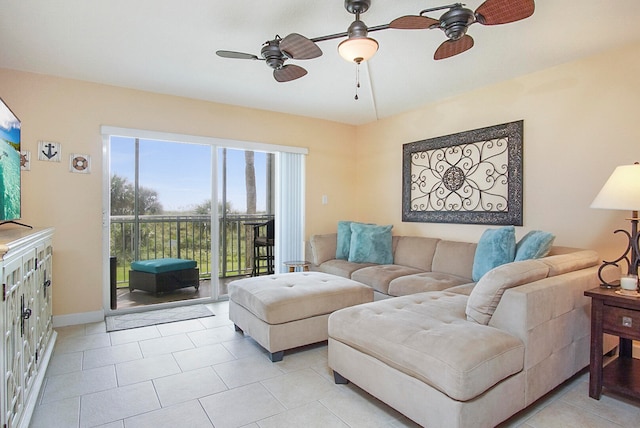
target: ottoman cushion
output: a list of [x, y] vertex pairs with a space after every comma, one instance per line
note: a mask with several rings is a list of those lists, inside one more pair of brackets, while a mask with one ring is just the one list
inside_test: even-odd
[[229, 299], [243, 307], [260, 319], [269, 324], [279, 324], [331, 313], [339, 309], [359, 304], [373, 300], [373, 290], [368, 286], [352, 280], [320, 272], [297, 272], [242, 279], [229, 284]]
[[196, 261], [183, 259], [171, 258], [162, 258], [160, 259], [156, 259], [131, 262], [131, 269], [135, 271], [151, 273], [162, 273], [180, 270], [196, 268], [197, 264]]

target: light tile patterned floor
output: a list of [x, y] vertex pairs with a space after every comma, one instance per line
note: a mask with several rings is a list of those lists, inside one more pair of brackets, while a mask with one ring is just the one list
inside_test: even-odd
[[[353, 385], [335, 385], [327, 362], [327, 345], [316, 345], [286, 353], [283, 361], [271, 364], [264, 350], [251, 339], [235, 332], [229, 320], [227, 302], [210, 304], [217, 316], [175, 323], [107, 333], [104, 322], [58, 329], [58, 340], [31, 424], [31, 428], [101, 427], [105, 428], [212, 427], [278, 428], [297, 427], [417, 427], [413, 422]], [[539, 428], [572, 427], [640, 427], [640, 403], [607, 394], [598, 401], [588, 398], [588, 375], [581, 373], [526, 410], [503, 423], [501, 427]]]

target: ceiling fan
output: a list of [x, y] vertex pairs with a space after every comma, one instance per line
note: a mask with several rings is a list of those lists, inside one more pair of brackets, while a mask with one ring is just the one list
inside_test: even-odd
[[283, 82], [294, 80], [304, 76], [308, 72], [303, 68], [293, 64], [283, 65], [287, 59], [311, 59], [316, 58], [322, 55], [322, 51], [314, 42], [303, 36], [296, 33], [292, 33], [283, 39], [276, 35], [275, 39], [265, 42], [261, 50], [261, 54], [262, 58], [252, 54], [223, 50], [219, 50], [215, 53], [220, 57], [238, 59], [262, 60], [266, 61], [267, 65], [274, 69], [273, 74], [276, 81]]
[[[465, 33], [471, 24], [494, 25], [509, 23], [524, 19], [532, 15], [535, 9], [534, 0], [487, 0], [474, 11], [466, 8], [464, 4], [459, 3], [422, 10], [418, 15], [407, 15], [395, 19], [388, 24], [368, 27], [360, 20], [360, 14], [366, 12], [371, 4], [371, 0], [345, 0], [344, 4], [347, 11], [355, 15], [355, 19], [346, 32], [312, 38], [308, 38], [297, 33], [293, 33], [283, 38], [277, 35], [273, 39], [264, 43], [261, 52], [261, 57], [252, 54], [223, 50], [218, 50], [215, 54], [224, 58], [258, 60], [264, 61], [274, 70], [273, 75], [276, 81], [281, 82], [291, 81], [304, 76], [307, 72], [303, 67], [293, 64], [284, 64], [288, 60], [304, 60], [316, 58], [322, 55], [321, 49], [317, 46], [317, 42], [347, 37], [339, 46], [340, 55], [346, 59], [359, 64], [373, 56], [378, 48], [378, 43], [373, 39], [368, 37], [368, 33], [388, 29], [414, 30], [421, 29], [442, 29], [448, 38], [437, 49], [433, 58], [439, 60], [459, 54], [474, 46], [473, 38]], [[448, 9], [439, 19], [429, 18], [426, 13]]]
[[[433, 29], [438, 28], [443, 30], [448, 39], [439, 46], [434, 55], [435, 60], [444, 59], [462, 53], [474, 46], [474, 41], [472, 37], [466, 34], [468, 27], [473, 24], [492, 25], [504, 24], [524, 19], [532, 15], [535, 9], [534, 0], [487, 0], [477, 8], [475, 12], [464, 7], [466, 5], [459, 3], [422, 10], [419, 15], [410, 15], [396, 18], [389, 24], [389, 28], [402, 29]], [[445, 9], [450, 9], [438, 19], [431, 18], [423, 15], [427, 13]]]

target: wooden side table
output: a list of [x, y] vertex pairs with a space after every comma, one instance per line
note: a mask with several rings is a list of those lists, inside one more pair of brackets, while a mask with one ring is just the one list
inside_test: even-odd
[[[640, 399], [640, 360], [632, 358], [632, 340], [640, 340], [640, 297], [631, 297], [618, 294], [613, 289], [595, 288], [584, 292], [585, 295], [592, 298], [591, 313], [591, 336], [589, 396], [599, 400], [601, 395], [603, 386], [615, 392], [631, 396]], [[611, 334], [619, 337], [619, 356], [603, 368], [603, 333]]]

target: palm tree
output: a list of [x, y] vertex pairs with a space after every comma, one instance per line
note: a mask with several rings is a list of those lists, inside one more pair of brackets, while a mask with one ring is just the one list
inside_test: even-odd
[[245, 172], [246, 194], [247, 210], [247, 214], [256, 214], [256, 186], [255, 163], [255, 155], [253, 151], [245, 151]]

